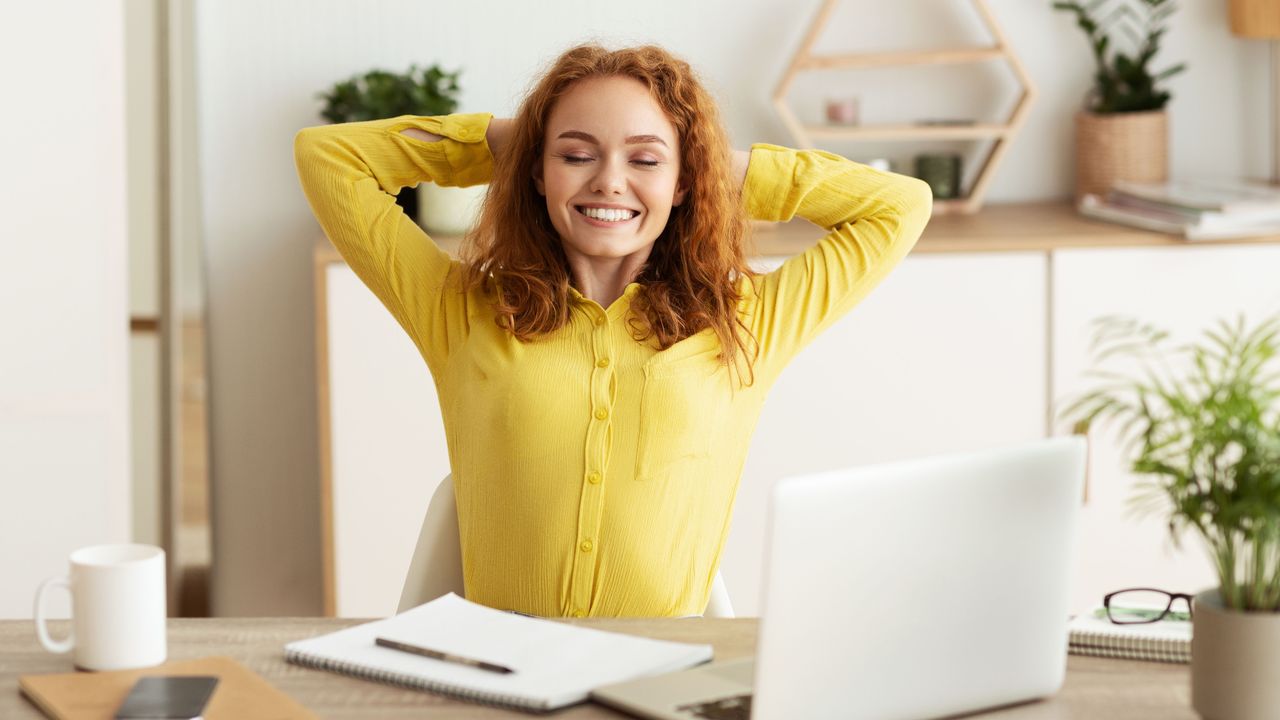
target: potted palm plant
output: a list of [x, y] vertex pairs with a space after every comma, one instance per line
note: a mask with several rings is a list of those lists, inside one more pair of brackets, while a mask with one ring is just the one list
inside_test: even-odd
[[[461, 71], [446, 72], [437, 65], [424, 68], [414, 65], [402, 74], [376, 69], [337, 83], [319, 96], [325, 101], [321, 114], [327, 121], [337, 123], [391, 118], [403, 115], [445, 115], [457, 110], [459, 89], [458, 77]], [[433, 183], [421, 183], [417, 190], [408, 187], [398, 194], [397, 201], [408, 215], [417, 219], [430, 230], [451, 235], [470, 224], [476, 193], [483, 193], [483, 185], [478, 189], [441, 188]]]
[[[1186, 68], [1182, 63], [1155, 73], [1150, 67], [1175, 8], [1173, 0], [1092, 0], [1088, 2], [1054, 1], [1053, 8], [1072, 14], [1088, 41], [1096, 65], [1091, 87], [1082, 110], [1076, 114], [1076, 196], [1106, 193], [1116, 181], [1161, 182], [1167, 180], [1168, 156], [1168, 121], [1165, 107], [1171, 96], [1161, 83]], [[1117, 48], [1116, 37], [1131, 39], [1129, 53]]]
[[[1217, 570], [1218, 587], [1196, 595], [1193, 606], [1192, 704], [1203, 717], [1213, 720], [1275, 718], [1280, 711], [1280, 528], [1280, 334], [1279, 315], [1249, 330], [1241, 316], [1235, 323], [1222, 322], [1204, 333], [1202, 341], [1171, 348], [1166, 332], [1130, 319], [1106, 318], [1097, 322], [1095, 367], [1089, 374], [1102, 385], [1078, 398], [1062, 412], [1082, 431], [1101, 418], [1120, 422], [1133, 472], [1148, 478], [1138, 499], [1145, 508], [1163, 507], [1175, 542], [1185, 530], [1201, 537]], [[1125, 362], [1123, 372], [1105, 368], [1112, 362]]]

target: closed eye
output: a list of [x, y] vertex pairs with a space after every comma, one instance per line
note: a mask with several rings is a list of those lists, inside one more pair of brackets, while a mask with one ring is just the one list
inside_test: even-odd
[[[561, 154], [558, 156], [566, 163], [572, 165], [581, 165], [592, 161], [595, 159], [589, 156]], [[659, 161], [653, 160], [637, 160], [630, 161], [634, 164], [648, 168], [653, 168], [663, 164]]]

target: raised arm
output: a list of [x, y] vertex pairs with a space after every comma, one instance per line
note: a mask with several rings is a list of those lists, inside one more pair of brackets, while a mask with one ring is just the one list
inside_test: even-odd
[[[466, 327], [465, 298], [459, 293], [445, 291], [460, 269], [395, 203], [394, 193], [428, 179], [444, 186], [466, 186], [488, 182], [492, 172], [492, 156], [487, 139], [491, 116], [483, 114], [433, 117], [401, 117], [385, 120], [320, 126], [300, 130], [295, 139], [295, 158], [301, 184], [313, 211], [325, 233], [360, 278], [382, 302], [414, 340], [434, 372]], [[503, 135], [500, 123], [494, 134]]]
[[774, 378], [798, 351], [862, 300], [911, 250], [931, 216], [932, 196], [928, 185], [917, 179], [873, 169], [824, 151], [796, 150], [760, 143], [752, 147], [742, 192], [749, 215], [754, 219], [786, 222], [798, 215], [829, 231], [817, 244], [754, 282], [749, 323], [762, 349], [757, 371]]
[[[486, 141], [493, 157], [499, 156], [505, 146], [512, 120], [508, 118], [491, 118], [485, 133]], [[409, 137], [425, 142], [438, 142], [445, 137], [414, 127], [402, 129], [401, 133]]]

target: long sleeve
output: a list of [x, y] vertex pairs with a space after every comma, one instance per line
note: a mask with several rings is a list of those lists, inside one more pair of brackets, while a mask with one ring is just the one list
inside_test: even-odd
[[771, 381], [800, 350], [864, 298], [909, 253], [930, 218], [932, 198], [928, 184], [913, 178], [882, 172], [831, 153], [814, 150], [796, 150], [759, 143], [752, 147], [743, 197], [751, 218], [772, 221], [787, 221], [798, 215], [829, 231], [820, 242], [754, 282], [749, 302], [748, 323], [761, 347], [756, 372]]
[[[373, 291], [415, 342], [434, 375], [444, 365], [452, 348], [462, 341], [468, 329], [467, 298], [460, 291], [460, 264], [439, 248], [395, 202], [394, 194], [405, 187], [429, 180], [443, 186], [466, 186], [488, 182], [492, 173], [492, 156], [484, 138], [491, 114], [430, 117], [404, 116], [392, 119], [311, 127], [296, 134], [295, 157], [301, 184], [319, 224], [359, 278]], [[425, 142], [403, 135], [402, 129], [416, 128], [444, 137], [438, 142]]]

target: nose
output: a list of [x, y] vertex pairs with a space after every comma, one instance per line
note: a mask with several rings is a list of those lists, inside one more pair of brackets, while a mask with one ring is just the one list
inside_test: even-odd
[[610, 195], [619, 195], [625, 193], [627, 185], [625, 173], [616, 161], [608, 160], [597, 165], [599, 169], [592, 179], [590, 191]]

